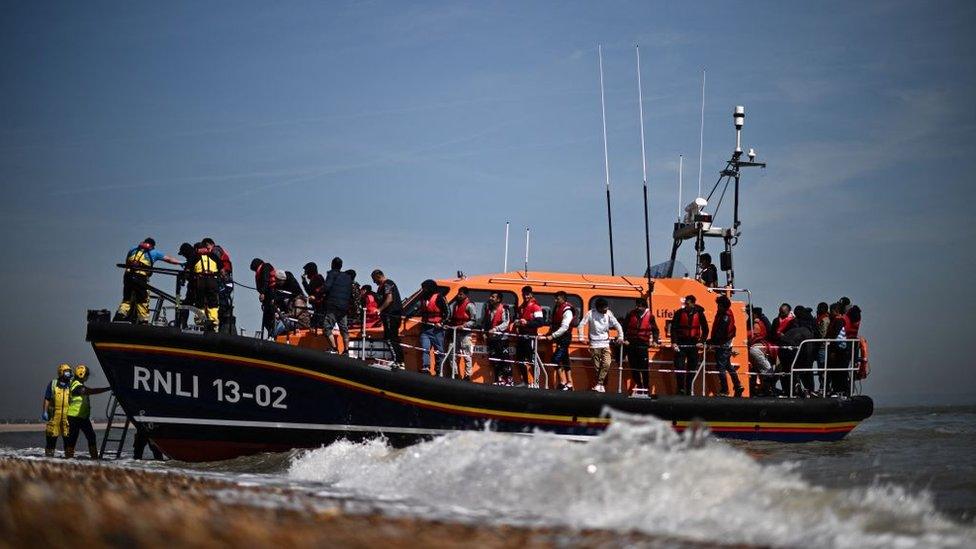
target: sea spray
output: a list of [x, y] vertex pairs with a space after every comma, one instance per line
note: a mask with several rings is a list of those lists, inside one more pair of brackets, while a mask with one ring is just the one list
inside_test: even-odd
[[378, 500], [397, 500], [421, 512], [449, 519], [456, 512], [508, 521], [625, 531], [633, 530], [696, 540], [791, 546], [879, 547], [973, 546], [976, 532], [938, 515], [928, 497], [910, 495], [902, 489], [884, 486], [844, 490], [827, 489], [808, 484], [788, 465], [762, 465], [744, 452], [720, 441], [676, 434], [667, 423], [655, 419], [617, 415], [605, 433], [589, 443], [576, 443], [551, 435], [522, 436], [487, 432], [458, 432], [397, 451], [379, 440], [356, 443], [343, 441], [296, 456], [288, 471], [293, 480], [320, 482], [338, 490]]

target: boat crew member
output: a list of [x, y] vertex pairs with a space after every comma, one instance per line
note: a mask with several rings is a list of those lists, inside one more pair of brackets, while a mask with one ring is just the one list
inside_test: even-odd
[[53, 458], [58, 438], [62, 438], [66, 457], [70, 457], [67, 453], [68, 445], [67, 440], [70, 430], [68, 419], [68, 409], [70, 405], [70, 390], [73, 373], [70, 365], [62, 363], [58, 366], [57, 377], [47, 385], [44, 398], [41, 419], [47, 422], [45, 432], [46, 443], [45, 448], [45, 455]]
[[521, 305], [517, 309], [513, 325], [515, 333], [519, 336], [516, 343], [516, 353], [515, 362], [518, 366], [522, 379], [519, 385], [524, 387], [528, 382], [528, 364], [535, 362], [536, 346], [536, 338], [539, 329], [544, 323], [544, 312], [533, 295], [533, 290], [531, 286], [524, 286], [521, 291], [523, 300]]
[[778, 315], [772, 322], [770, 336], [771, 342], [778, 343], [780, 336], [788, 330], [795, 317], [795, 316], [789, 303], [782, 303], [779, 309]]
[[234, 287], [233, 274], [233, 266], [230, 256], [224, 247], [216, 244], [212, 238], [206, 237], [201, 241], [210, 255], [218, 264], [220, 268], [218, 274], [218, 323], [220, 333], [234, 334], [236, 330], [236, 320], [233, 314], [233, 291]]
[[571, 360], [569, 349], [572, 338], [572, 328], [578, 324], [580, 314], [568, 303], [566, 291], [559, 291], [555, 294], [553, 307], [550, 321], [549, 334], [546, 338], [552, 340], [552, 363], [556, 365], [557, 384], [557, 390], [572, 390]]
[[348, 353], [349, 337], [347, 318], [352, 292], [353, 278], [346, 272], [341, 271], [343, 263], [342, 258], [334, 257], [331, 263], [331, 269], [327, 272], [324, 285], [325, 297], [325, 305], [324, 326], [326, 334], [330, 341], [333, 349], [340, 350], [332, 333], [333, 328], [338, 326], [342, 342], [342, 354]]
[[422, 368], [419, 373], [430, 374], [430, 349], [434, 349], [436, 359], [441, 366], [440, 376], [451, 377], [450, 372], [443, 369], [444, 334], [444, 323], [448, 317], [448, 305], [434, 280], [428, 279], [422, 282], [420, 294], [418, 298], [419, 304], [419, 312], [421, 320], [420, 343], [422, 350]]
[[[126, 267], [123, 278], [123, 299], [118, 308], [113, 320], [118, 321], [130, 320], [135, 323], [145, 324], [149, 323], [149, 291], [147, 287], [148, 280], [151, 275], [150, 269], [156, 261], [162, 260], [173, 265], [182, 265], [179, 260], [162, 253], [155, 249], [155, 240], [147, 237], [143, 242], [128, 251], [125, 261]], [[134, 311], [135, 318], [131, 319]]]
[[703, 309], [697, 306], [695, 295], [687, 295], [683, 307], [675, 311], [670, 325], [670, 335], [674, 352], [674, 369], [676, 378], [678, 395], [690, 395], [692, 391], [691, 383], [694, 375], [698, 368], [699, 361], [698, 354], [708, 336], [708, 325]]
[[259, 258], [254, 258], [250, 264], [250, 270], [255, 273], [255, 286], [262, 309], [262, 328], [270, 337], [273, 335], [276, 323], [276, 308], [274, 292], [277, 282], [273, 265], [264, 261]]
[[[587, 311], [581, 320], [580, 326], [587, 326], [589, 346], [592, 359], [597, 372], [597, 384], [591, 389], [600, 393], [605, 392], [605, 382], [612, 363], [612, 355], [610, 347], [610, 329], [616, 330], [617, 335], [616, 342], [621, 345], [624, 340], [624, 330], [609, 308], [609, 304], [605, 298], [599, 297], [594, 302], [594, 307]], [[585, 341], [582, 327], [578, 332], [580, 342]]]
[[635, 299], [635, 308], [626, 315], [624, 323], [625, 344], [627, 352], [627, 359], [633, 371], [636, 389], [648, 390], [649, 360], [650, 345], [656, 346], [660, 344], [660, 333], [654, 316], [648, 307], [648, 298], [643, 296]]
[[[179, 248], [178, 255], [184, 258], [183, 265], [183, 272], [177, 276], [177, 288], [176, 292], [179, 296], [182, 287], [186, 285], [186, 291], [185, 296], [181, 299], [183, 304], [195, 305], [196, 302], [194, 277], [192, 269], [197, 259], [196, 251], [190, 243], [184, 241]], [[189, 316], [189, 310], [181, 307], [176, 313], [176, 321], [178, 326], [183, 329], [187, 328]]]
[[728, 395], [728, 386], [726, 378], [726, 372], [731, 377], [734, 390], [734, 396], [739, 397], [743, 394], [744, 390], [731, 363], [731, 359], [733, 355], [733, 341], [736, 335], [735, 317], [731, 309], [731, 301], [726, 295], [719, 295], [716, 299], [717, 309], [708, 342], [710, 347], [714, 349], [716, 367], [720, 383], [720, 393], [724, 396]]
[[469, 291], [467, 287], [461, 287], [452, 301], [449, 325], [453, 327], [452, 334], [455, 351], [463, 360], [465, 368], [463, 379], [467, 381], [471, 380], [473, 372], [473, 350], [474, 346], [471, 329], [475, 329], [477, 322], [477, 311], [475, 306], [469, 298]]
[[325, 307], [325, 278], [319, 272], [316, 262], [308, 262], [303, 266], [302, 284], [305, 291], [307, 293], [309, 302], [313, 310], [313, 314], [311, 324], [311, 328], [322, 328], [324, 323]]
[[196, 258], [192, 266], [194, 293], [195, 300], [193, 305], [201, 311], [197, 313], [196, 323], [204, 327], [204, 331], [209, 332], [217, 331], [219, 320], [219, 285], [218, 278], [220, 270], [220, 265], [209, 252], [208, 248], [202, 242], [195, 244]]
[[384, 338], [392, 353], [394, 368], [402, 368], [404, 360], [399, 334], [402, 311], [402, 302], [398, 288], [394, 282], [386, 276], [379, 268], [371, 272], [371, 278], [377, 286], [377, 294], [379, 303], [378, 311], [384, 332]]
[[496, 384], [511, 384], [511, 364], [508, 358], [507, 333], [509, 329], [510, 321], [509, 311], [502, 302], [502, 298], [500, 292], [492, 292], [489, 296], [482, 317], [482, 328], [485, 334], [486, 344], [490, 363]]
[[790, 388], [791, 373], [795, 367], [798, 370], [795, 375], [794, 394], [807, 395], [812, 395], [814, 388], [812, 367], [816, 354], [816, 344], [802, 344], [805, 340], [816, 339], [816, 322], [810, 309], [799, 305], [794, 308], [795, 317], [790, 327], [780, 338], [779, 355], [782, 376], [781, 382], [784, 392], [789, 392]]
[[705, 253], [700, 256], [700, 274], [699, 279], [706, 287], [714, 288], [718, 286], [718, 276], [716, 267], [712, 262], [711, 254]]
[[73, 456], [79, 433], [84, 433], [88, 446], [89, 455], [91, 459], [98, 459], [97, 440], [90, 418], [90, 403], [89, 396], [109, 391], [111, 387], [90, 388], [85, 385], [90, 373], [86, 365], [78, 364], [74, 371], [74, 377], [70, 385], [70, 400], [68, 411], [69, 434], [65, 442], [65, 457], [69, 458]]
[[361, 296], [360, 300], [365, 314], [365, 327], [370, 328], [375, 326], [380, 322], [377, 298], [371, 285], [367, 284], [362, 287], [360, 292]]

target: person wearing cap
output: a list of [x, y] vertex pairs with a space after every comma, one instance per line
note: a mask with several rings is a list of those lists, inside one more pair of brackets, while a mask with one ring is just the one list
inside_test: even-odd
[[309, 303], [314, 311], [311, 323], [311, 328], [322, 328], [324, 323], [325, 307], [325, 278], [319, 272], [316, 262], [308, 262], [303, 266], [302, 284], [308, 296]]
[[270, 338], [274, 332], [276, 321], [276, 306], [274, 296], [274, 290], [277, 284], [277, 279], [275, 275], [275, 269], [273, 265], [258, 258], [254, 258], [250, 264], [250, 270], [255, 273], [255, 289], [257, 291], [262, 310], [262, 327]]
[[678, 395], [688, 395], [692, 394], [691, 382], [698, 369], [699, 361], [698, 355], [708, 337], [708, 324], [702, 308], [697, 306], [695, 295], [687, 295], [684, 300], [684, 306], [674, 312], [672, 320], [668, 325], [674, 356], [673, 369], [675, 373]]
[[733, 354], [733, 341], [736, 335], [735, 317], [731, 309], [731, 301], [726, 295], [719, 295], [716, 299], [717, 309], [708, 343], [714, 349], [716, 367], [720, 382], [720, 394], [725, 397], [728, 393], [728, 384], [726, 378], [726, 372], [731, 377], [733, 385], [735, 397], [739, 397], [743, 394], [744, 390], [731, 363], [731, 358]]
[[73, 380], [70, 385], [70, 401], [67, 413], [69, 426], [69, 432], [65, 442], [65, 458], [73, 457], [80, 431], [84, 433], [88, 446], [90, 459], [98, 459], [97, 438], [90, 417], [90, 401], [89, 396], [103, 393], [109, 391], [111, 387], [89, 388], [85, 384], [91, 372], [84, 364], [80, 364], [75, 367]]
[[68, 449], [68, 444], [67, 440], [70, 429], [68, 421], [68, 412], [71, 396], [70, 390], [73, 373], [70, 365], [62, 363], [58, 366], [57, 377], [48, 384], [45, 391], [41, 419], [46, 422], [45, 437], [45, 454], [48, 458], [54, 456], [58, 438], [62, 438], [66, 457]]
[[[421, 292], [418, 298], [421, 321], [420, 343], [422, 350], [422, 367], [420, 374], [430, 374], [430, 351], [432, 347], [435, 352], [435, 357], [439, 364], [443, 363], [444, 339], [445, 332], [443, 324], [448, 320], [449, 310], [446, 300], [434, 280], [429, 279], [422, 281]], [[451, 371], [441, 367], [440, 374], [445, 377], [451, 377]]]
[[[155, 249], [156, 242], [153, 238], [148, 237], [138, 245], [129, 250], [125, 259], [126, 268], [123, 277], [123, 298], [114, 316], [113, 321], [130, 321], [134, 323], [147, 324], [150, 318], [149, 307], [149, 292], [147, 286], [153, 264], [157, 261], [161, 260], [174, 265], [182, 265], [181, 261], [171, 257]], [[136, 318], [131, 318], [134, 312]]]
[[[612, 362], [611, 342], [610, 329], [616, 330], [617, 335], [616, 341], [619, 345], [624, 343], [624, 329], [609, 308], [608, 300], [599, 296], [593, 303], [593, 307], [581, 319], [578, 337], [581, 342], [588, 341], [593, 364], [597, 371], [597, 382], [592, 390], [599, 393], [605, 392], [605, 384]], [[587, 335], [584, 339], [583, 326], [587, 328]]]

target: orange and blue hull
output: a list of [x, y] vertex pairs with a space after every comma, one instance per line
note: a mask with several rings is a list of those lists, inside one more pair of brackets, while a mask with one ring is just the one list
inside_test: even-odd
[[211, 461], [262, 452], [315, 447], [343, 438], [355, 440], [381, 436], [400, 446], [459, 430], [485, 430], [516, 433], [546, 432], [581, 440], [598, 435], [609, 424], [608, 409], [654, 416], [670, 422], [679, 431], [699, 421], [720, 437], [793, 442], [839, 440], [874, 411], [870, 397], [808, 399], [745, 398], [739, 399], [671, 396], [639, 399], [619, 395], [489, 386], [367, 366], [361, 361], [316, 350], [231, 335], [182, 333], [178, 330], [116, 323], [90, 323], [87, 336], [122, 407], [170, 457], [188, 461]]

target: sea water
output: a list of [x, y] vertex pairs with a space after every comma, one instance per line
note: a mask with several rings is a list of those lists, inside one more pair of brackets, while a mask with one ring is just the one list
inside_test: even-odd
[[[244, 486], [265, 485], [292, 488], [330, 505], [340, 501], [345, 510], [415, 515], [447, 520], [631, 531], [694, 541], [789, 546], [846, 547], [976, 547], [976, 459], [976, 408], [917, 408], [881, 410], [841, 442], [799, 444], [739, 443], [698, 436], [679, 436], [665, 423], [649, 418], [620, 415], [603, 435], [587, 443], [574, 443], [551, 435], [523, 436], [483, 432], [460, 432], [398, 450], [379, 440], [357, 443], [341, 441], [319, 449], [249, 457], [224, 462], [197, 464], [122, 461], [118, 466], [157, 468], [184, 474], [223, 478]], [[36, 457], [43, 452], [25, 443], [28, 436], [41, 437], [41, 433], [0, 434], [5, 453]]]

